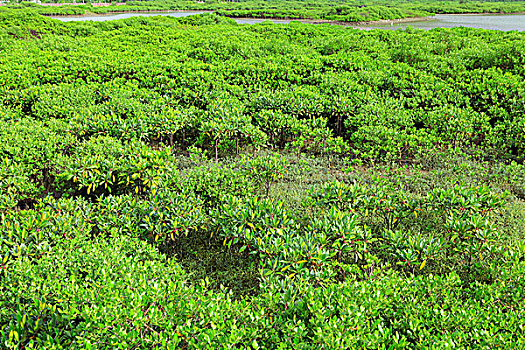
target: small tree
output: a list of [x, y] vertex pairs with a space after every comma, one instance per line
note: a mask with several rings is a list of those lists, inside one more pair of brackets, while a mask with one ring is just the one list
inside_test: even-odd
[[283, 174], [287, 172], [287, 168], [289, 164], [288, 160], [278, 153], [272, 153], [274, 152], [264, 155], [259, 155], [252, 157], [246, 157], [242, 159], [242, 162], [246, 172], [250, 176], [261, 186], [267, 198], [269, 195], [269, 191], [272, 184], [283, 176]]
[[29, 181], [26, 177], [19, 175], [20, 170], [17, 166], [11, 159], [5, 158], [0, 164], [0, 206], [1, 220], [0, 224], [4, 226], [5, 218], [5, 214], [16, 206], [20, 198], [20, 194], [24, 191], [23, 187]]
[[218, 162], [218, 151], [221, 145], [227, 149], [234, 147], [237, 154], [239, 153], [239, 143], [246, 140], [251, 140], [254, 144], [259, 145], [265, 142], [265, 135], [251, 124], [251, 117], [244, 114], [244, 108], [238, 100], [229, 99], [225, 100], [219, 100], [210, 105], [208, 110], [201, 125], [201, 130], [204, 136], [213, 140], [215, 157]]
[[153, 128], [158, 137], [161, 138], [167, 137], [170, 146], [173, 147], [175, 140], [175, 135], [180, 131], [182, 131], [182, 136], [181, 143], [184, 144], [185, 140], [185, 129], [188, 125], [190, 123], [191, 117], [189, 113], [180, 109], [174, 109], [170, 108], [166, 110], [166, 111], [152, 119], [151, 122], [153, 124]]

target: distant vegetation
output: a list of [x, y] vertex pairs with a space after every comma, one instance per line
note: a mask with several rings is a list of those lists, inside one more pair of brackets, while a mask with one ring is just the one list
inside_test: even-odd
[[462, 28], [425, 31], [360, 31], [341, 26], [294, 24], [237, 25], [232, 19], [211, 14], [183, 18], [137, 17], [119, 21], [62, 23], [27, 11], [0, 10], [0, 272], [0, 349], [231, 349], [465, 349], [524, 348], [525, 256], [525, 34]]
[[[10, 3], [9, 7], [16, 8], [29, 8], [38, 13], [48, 15], [79, 15], [89, 13], [97, 13], [101, 14], [114, 12], [196, 10], [213, 10], [218, 14], [233, 17], [304, 19], [310, 19], [352, 22], [374, 21], [388, 19], [398, 19], [429, 16], [438, 13], [509, 13], [525, 11], [525, 1], [464, 1], [448, 0], [440, 1], [430, 0], [408, 1], [381, 1], [326, 0], [322, 1], [273, 0], [269, 1], [254, 0], [221, 2], [214, 0], [203, 1], [173, 0], [152, 0], [150, 1], [129, 1], [122, 5], [94, 7], [90, 4], [70, 6], [40, 6], [30, 2]], [[55, 1], [43, 1], [47, 3], [55, 3]], [[72, 1], [63, 1], [69, 3]]]

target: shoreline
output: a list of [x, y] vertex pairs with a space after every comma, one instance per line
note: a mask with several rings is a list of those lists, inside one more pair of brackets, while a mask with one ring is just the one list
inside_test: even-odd
[[436, 13], [435, 16], [437, 15], [450, 16], [458, 15], [467, 16], [471, 15], [474, 16], [484, 16], [482, 15], [488, 16], [509, 15], [524, 15], [525, 11], [519, 11], [517, 12], [496, 12], [466, 13]]
[[387, 19], [371, 21], [349, 22], [340, 21], [324, 20], [312, 20], [312, 24], [330, 24], [348, 26], [373, 26], [377, 25], [379, 26], [384, 25], [406, 23], [426, 21], [430, 21], [434, 19], [431, 15], [426, 17], [410, 17], [398, 19]]
[[41, 14], [42, 16], [51, 17], [71, 18], [92, 17], [96, 17], [100, 16], [100, 17], [116, 15], [122, 14], [135, 13], [139, 14], [142, 13], [146, 14], [157, 13], [188, 13], [195, 12], [195, 15], [205, 13], [213, 13], [213, 10], [147, 10], [133, 11], [130, 10], [126, 11], [114, 11], [105, 13], [87, 12], [83, 14], [79, 15], [47, 14]]
[[[409, 17], [397, 19], [386, 19], [370, 21], [350, 22], [322, 19], [317, 19], [305, 18], [301, 19], [295, 18], [257, 17], [240, 17], [224, 16], [235, 20], [254, 21], [288, 21], [286, 22], [296, 21], [307, 24], [327, 24], [351, 27], [355, 28], [373, 26], [386, 26], [416, 22], [420, 22], [436, 20], [436, 16], [481, 16], [499, 16], [503, 15], [508, 16], [525, 14], [525, 11], [521, 12], [503, 13], [461, 13], [435, 14], [431, 16], [421, 17]], [[191, 13], [190, 15], [195, 15], [216, 12], [213, 10], [140, 10], [136, 11], [130, 10], [125, 10], [121, 11], [113, 11], [105, 13], [87, 12], [80, 15], [46, 14], [42, 16], [60, 18], [72, 18], [95, 17], [106, 17], [124, 14], [138, 14]]]
[[260, 20], [265, 21], [265, 20], [272, 21], [296, 21], [307, 24], [328, 24], [346, 26], [354, 26], [377, 25], [387, 25], [391, 23], [405, 23], [425, 21], [429, 21], [435, 19], [431, 16], [423, 17], [410, 17], [398, 19], [387, 19], [371, 21], [349, 22], [331, 20], [323, 19], [310, 19], [282, 18], [278, 18], [244, 17], [233, 17], [225, 16], [232, 19], [251, 21], [249, 20], [258, 21]]
[[[410, 17], [398, 19], [387, 19], [371, 21], [350, 22], [322, 19], [316, 19], [306, 18], [302, 19], [292, 18], [278, 18], [274, 17], [270, 18], [266, 17], [240, 17], [224, 16], [233, 19], [244, 20], [292, 21], [298, 21], [307, 24], [328, 24], [346, 26], [384, 25], [387, 25], [391, 23], [405, 23], [434, 20], [431, 16], [425, 17]], [[102, 17], [115, 15], [132, 13], [133, 14], [176, 13], [195, 13], [195, 15], [215, 12], [212, 10], [145, 10], [135, 11], [128, 10], [124, 11], [114, 11], [106, 13], [87, 12], [81, 15], [46, 14], [42, 14], [43, 16], [50, 17], [71, 18], [94, 17]]]

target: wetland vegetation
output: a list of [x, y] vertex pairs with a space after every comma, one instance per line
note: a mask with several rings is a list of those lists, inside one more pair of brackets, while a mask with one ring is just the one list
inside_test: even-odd
[[229, 18], [208, 14], [182, 18], [138, 17], [106, 22], [61, 22], [24, 10], [3, 9], [0, 18], [0, 349], [208, 349], [231, 348], [272, 349], [479, 349], [524, 347], [525, 227], [525, 34], [465, 28], [391, 31], [296, 23], [239, 25]]

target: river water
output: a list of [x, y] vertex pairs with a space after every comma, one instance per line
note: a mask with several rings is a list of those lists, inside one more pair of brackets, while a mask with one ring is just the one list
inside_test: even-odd
[[507, 31], [516, 30], [521, 31], [525, 31], [525, 14], [508, 14], [504, 15], [498, 14], [477, 15], [465, 14], [461, 15], [437, 15], [430, 18], [430, 20], [402, 23], [395, 23], [378, 26], [364, 26], [360, 28], [369, 28], [392, 29], [405, 28], [409, 26], [416, 28], [428, 30], [436, 28], [442, 28], [465, 27]]
[[[506, 31], [516, 30], [521, 31], [525, 31], [525, 14], [474, 14], [464, 14], [460, 15], [436, 15], [426, 20], [402, 23], [393, 22], [382, 25], [367, 25], [353, 26], [351, 27], [362, 29], [403, 29], [409, 26], [416, 28], [427, 30], [437, 28], [470, 27]], [[144, 17], [157, 16], [161, 16], [184, 17], [198, 14], [207, 13], [204, 11], [186, 11], [184, 12], [130, 13], [88, 16], [82, 16], [76, 17], [72, 16], [62, 17], [51, 17], [63, 21], [105, 21], [121, 19], [140, 16]], [[262, 19], [235, 19], [236, 22], [242, 24], [253, 24], [266, 21]], [[270, 20], [271, 22], [287, 24], [292, 20]], [[312, 22], [304, 20], [299, 22], [307, 23]]]
[[81, 16], [51, 16], [51, 18], [57, 19], [61, 21], [67, 22], [72, 21], [108, 21], [113, 20], [124, 19], [132, 17], [143, 17], [160, 16], [181, 17], [185, 17], [193, 15], [208, 13], [204, 11], [181, 11], [179, 12], [161, 12], [139, 13], [126, 13], [116, 14]]

